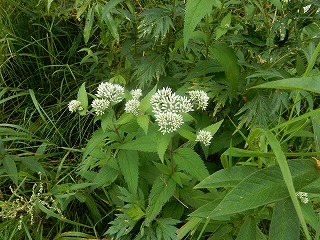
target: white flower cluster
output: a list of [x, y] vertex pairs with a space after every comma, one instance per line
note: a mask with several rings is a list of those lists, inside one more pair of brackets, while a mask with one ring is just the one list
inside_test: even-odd
[[186, 97], [181, 96], [177, 95], [169, 88], [164, 88], [157, 91], [151, 98], [150, 102], [152, 106], [154, 115], [155, 115], [155, 119], [158, 124], [160, 128], [160, 132], [164, 134], [173, 132], [177, 130], [183, 123], [183, 118], [182, 114], [189, 112], [193, 110], [191, 101]]
[[213, 137], [211, 133], [211, 132], [203, 130], [200, 130], [196, 136], [196, 140], [194, 141], [198, 142], [202, 142], [205, 146], [209, 146], [211, 142], [212, 137]]
[[205, 110], [208, 104], [209, 98], [206, 92], [202, 90], [194, 90], [187, 92], [188, 93], [193, 104], [197, 106], [198, 110], [199, 109]]
[[296, 192], [297, 199], [298, 197], [302, 203], [307, 204], [309, 202], [308, 193], [304, 192]]
[[125, 107], [125, 109], [124, 109], [127, 113], [131, 113], [135, 115], [136, 116], [138, 116], [142, 114], [142, 112], [140, 108], [140, 103], [139, 99], [142, 95], [142, 90], [140, 89], [135, 89], [130, 92], [133, 98], [126, 102]]
[[68, 108], [71, 113], [77, 112], [78, 111], [82, 111], [83, 109], [82, 105], [81, 107], [81, 102], [77, 100], [73, 100], [68, 103]]
[[110, 82], [107, 82], [99, 84], [96, 95], [98, 99], [93, 100], [92, 104], [91, 104], [93, 108], [97, 115], [103, 115], [106, 109], [110, 107], [111, 103], [117, 103], [121, 101], [123, 99], [124, 95], [124, 88], [118, 84], [108, 83]]

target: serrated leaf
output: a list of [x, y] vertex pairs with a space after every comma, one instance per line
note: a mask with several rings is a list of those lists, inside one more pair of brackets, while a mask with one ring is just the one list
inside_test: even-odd
[[149, 197], [149, 204], [146, 210], [146, 212], [145, 225], [148, 226], [156, 217], [159, 213], [166, 202], [170, 199], [174, 192], [176, 188], [176, 184], [172, 178], [170, 177], [159, 176], [155, 181], [153, 184]]
[[198, 154], [191, 149], [189, 148], [179, 148], [179, 149], [175, 151], [173, 156], [174, 158], [175, 163], [177, 164], [178, 168], [184, 171], [200, 181], [207, 177], [209, 174], [202, 160]]
[[269, 239], [272, 240], [288, 240], [286, 239], [295, 240], [299, 240], [300, 238], [300, 225], [299, 220], [292, 202], [290, 198], [287, 198], [276, 202], [271, 222], [269, 234]]
[[146, 135], [147, 135], [148, 131], [149, 123], [149, 116], [147, 115], [143, 115], [141, 116], [137, 116], [137, 122], [139, 126], [143, 129]]
[[11, 180], [12, 180], [14, 184], [18, 185], [18, 173], [15, 161], [12, 159], [10, 155], [6, 155], [3, 160], [3, 165], [4, 169], [9, 176]]
[[164, 56], [156, 53], [154, 52], [149, 52], [147, 55], [142, 58], [140, 64], [137, 65], [135, 71], [132, 78], [136, 78], [139, 83], [138, 84], [143, 87], [150, 84], [154, 79], [158, 81], [159, 81], [160, 77], [161, 76], [165, 74], [165, 64], [166, 64]]
[[315, 77], [311, 77], [291, 78], [284, 79], [268, 82], [257, 86], [251, 87], [254, 88], [264, 88], [279, 89], [298, 90], [302, 90], [316, 93], [320, 94], [320, 76], [313, 76]]
[[184, 43], [184, 47], [186, 47], [192, 33], [197, 25], [202, 19], [202, 18], [208, 14], [210, 14], [213, 7], [213, 1], [211, 0], [188, 0], [186, 4], [185, 13], [185, 18], [183, 32]]
[[149, 134], [145, 136], [142, 136], [136, 139], [129, 142], [125, 143], [120, 146], [119, 145], [119, 149], [133, 150], [136, 150], [144, 152], [157, 152], [157, 133], [152, 133], [154, 134]]
[[157, 239], [171, 240], [175, 240], [177, 239], [176, 235], [176, 231], [179, 230], [174, 226], [179, 223], [180, 223], [180, 221], [175, 219], [169, 218], [162, 218], [157, 220], [157, 227], [156, 229]]
[[241, 227], [237, 237], [236, 240], [242, 240], [255, 239], [256, 235], [256, 222], [254, 218], [249, 215], [250, 216], [247, 216], [245, 221]]
[[79, 114], [83, 116], [84, 115], [85, 115], [88, 108], [88, 98], [87, 93], [85, 87], [85, 81], [80, 87], [78, 91], [77, 98], [77, 100], [81, 102], [81, 106], [83, 107], [83, 110], [79, 111]]
[[84, 30], [84, 39], [85, 43], [88, 43], [89, 38], [91, 37], [93, 24], [94, 18], [94, 14], [93, 7], [89, 8], [89, 9], [87, 13], [85, 25]]
[[233, 92], [236, 92], [238, 88], [240, 77], [240, 71], [237, 60], [237, 57], [233, 49], [224, 43], [215, 43], [214, 46], [210, 48], [210, 51], [213, 57], [218, 60], [218, 61], [224, 69], [226, 76], [227, 79], [230, 84], [231, 88]]
[[193, 188], [196, 188], [194, 189], [201, 188], [209, 188], [230, 187], [234, 187], [244, 179], [250, 175], [258, 170], [257, 168], [249, 166], [234, 166], [234, 167], [223, 169], [216, 172], [206, 178]]
[[131, 193], [135, 193], [137, 192], [138, 182], [139, 173], [138, 169], [139, 159], [138, 152], [136, 151], [120, 150], [117, 158], [120, 169]]
[[[286, 184], [283, 178], [279, 165], [275, 165], [255, 172], [247, 177], [231, 190], [214, 210], [210, 214], [209, 218], [214, 218], [220, 216], [237, 213], [250, 209], [252, 209], [267, 204], [283, 199], [289, 196]], [[296, 191], [298, 191], [309, 184], [318, 179], [320, 175], [315, 166], [315, 162], [311, 160], [290, 160], [288, 163]]]
[[94, 188], [96, 188], [100, 187], [104, 185], [109, 185], [116, 180], [120, 172], [117, 170], [107, 165], [106, 165], [101, 168], [96, 176], [93, 181], [94, 185]]

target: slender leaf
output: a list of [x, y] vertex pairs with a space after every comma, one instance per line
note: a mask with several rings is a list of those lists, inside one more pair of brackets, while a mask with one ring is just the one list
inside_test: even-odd
[[18, 185], [18, 174], [17, 167], [15, 162], [10, 155], [6, 155], [3, 160], [3, 165], [6, 172], [9, 176], [11, 180], [12, 180], [14, 184]]
[[83, 107], [83, 110], [78, 112], [81, 115], [85, 115], [88, 108], [88, 98], [87, 93], [85, 87], [85, 81], [81, 86], [78, 91], [77, 100], [81, 102], [81, 106]]
[[121, 150], [118, 154], [118, 161], [120, 168], [121, 171], [124, 177], [129, 189], [131, 193], [135, 193], [137, 192], [138, 182], [139, 171], [138, 170], [139, 158], [138, 153], [137, 151]]
[[87, 13], [85, 25], [84, 30], [84, 39], [85, 43], [88, 43], [90, 36], [91, 38], [93, 24], [94, 18], [94, 14], [93, 7], [89, 8], [89, 9]]

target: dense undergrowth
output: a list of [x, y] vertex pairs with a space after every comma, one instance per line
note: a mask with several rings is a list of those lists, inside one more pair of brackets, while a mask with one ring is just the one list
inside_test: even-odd
[[319, 2], [299, 0], [274, 1], [254, 0], [250, 1], [192, 0], [157, 1], [153, 0], [67, 0], [1, 0], [0, 5], [0, 211], [0, 239], [247, 239], [319, 239], [320, 229], [319, 211], [320, 195], [319, 181], [320, 155], [320, 112], [319, 108], [320, 76], [319, 67], [320, 35]]

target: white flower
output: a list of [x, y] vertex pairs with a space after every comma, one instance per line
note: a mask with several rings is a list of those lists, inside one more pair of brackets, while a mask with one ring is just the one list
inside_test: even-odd
[[189, 91], [188, 93], [190, 96], [191, 101], [196, 105], [198, 106], [198, 110], [199, 109], [205, 110], [208, 104], [209, 97], [208, 96], [206, 92], [202, 90], [191, 90], [193, 91]]
[[142, 90], [140, 89], [137, 89], [133, 90], [129, 93], [131, 93], [133, 99], [137, 99], [138, 100], [142, 95]]
[[159, 130], [164, 134], [166, 133], [170, 133], [176, 131], [183, 123], [183, 119], [182, 115], [170, 112], [163, 112], [155, 115], [156, 119], [156, 121], [158, 124], [160, 128]]
[[105, 110], [110, 106], [110, 102], [106, 99], [94, 99], [91, 105], [92, 105], [93, 108], [97, 115], [103, 115]]
[[151, 98], [150, 102], [153, 108], [153, 113], [158, 114], [165, 112], [169, 112], [179, 114], [185, 113], [189, 112], [193, 110], [192, 105], [190, 101], [187, 97], [183, 97], [175, 94], [171, 92], [173, 91], [169, 88], [164, 88], [162, 89], [157, 91]]
[[308, 193], [304, 192], [297, 192], [296, 194], [297, 198], [299, 198], [302, 203], [307, 204], [309, 201], [308, 197]]
[[140, 101], [134, 98], [135, 99], [132, 99], [126, 102], [125, 107], [125, 109], [124, 109], [127, 113], [131, 113], [135, 115], [136, 116], [141, 115], [142, 112], [140, 108]]
[[205, 146], [209, 146], [211, 142], [212, 137], [213, 137], [211, 133], [209, 131], [201, 130], [200, 130], [196, 136], [196, 140], [194, 141], [198, 142], [202, 142]]
[[81, 102], [77, 100], [73, 100], [68, 103], [68, 108], [71, 113], [79, 111], [82, 111], [83, 109], [82, 105], [81, 107]]
[[124, 93], [124, 88], [118, 84], [108, 83], [110, 82], [104, 82], [106, 83], [101, 83], [98, 87], [96, 96], [100, 98], [106, 99], [107, 101], [112, 102], [118, 103], [119, 102], [123, 99]]

